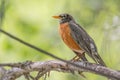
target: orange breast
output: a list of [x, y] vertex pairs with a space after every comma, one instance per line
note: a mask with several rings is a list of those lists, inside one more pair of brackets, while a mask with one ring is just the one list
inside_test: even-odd
[[70, 28], [68, 27], [68, 23], [63, 23], [65, 24], [60, 24], [59, 30], [60, 36], [61, 34], [62, 39], [67, 46], [73, 50], [81, 50], [79, 46], [77, 44], [73, 39], [70, 33]]

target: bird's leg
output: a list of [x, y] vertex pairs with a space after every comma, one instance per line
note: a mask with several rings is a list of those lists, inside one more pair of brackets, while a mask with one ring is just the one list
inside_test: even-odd
[[79, 59], [80, 59], [82, 55], [76, 55], [75, 57], [70, 60], [70, 61], [75, 62], [75, 61], [79, 61]]
[[[80, 53], [77, 53], [78, 58], [76, 60], [77, 62], [80, 58], [82, 61], [87, 61], [87, 60], [84, 53], [86, 53], [84, 51]], [[78, 74], [82, 76], [83, 78], [87, 78], [86, 77], [83, 73], [83, 71], [78, 71]]]
[[[79, 51], [73, 50], [76, 54], [76, 56], [69, 61], [76, 62], [74, 61], [79, 61], [79, 59], [84, 57], [85, 56], [84, 53], [86, 52], [82, 51]], [[84, 71], [78, 71], [78, 74], [85, 78], [86, 78], [84, 74], [81, 73]], [[82, 58], [82, 60], [83, 60], [83, 59]], [[68, 64], [67, 65], [68, 67]], [[73, 73], [74, 73], [74, 72], [73, 71]]]
[[76, 56], [70, 61], [76, 62], [74, 61], [79, 61], [81, 57], [82, 59], [84, 56], [84, 54], [85, 52], [81, 50], [73, 50], [76, 54]]
[[77, 60], [75, 61], [79, 61], [82, 56], [82, 54], [78, 54], [77, 56], [79, 57], [75, 59]]
[[75, 59], [79, 56], [76, 55], [75, 57], [70, 60], [70, 61], [74, 61], [73, 62], [77, 60]]
[[[74, 61], [79, 61], [79, 59], [84, 55], [82, 54], [78, 54], [70, 61], [76, 62]], [[83, 73], [83, 71], [78, 71], [78, 74], [82, 76], [83, 78], [87, 78], [86, 77]], [[68, 67], [68, 64], [67, 65]], [[74, 73], [74, 72], [73, 71], [73, 73]]]

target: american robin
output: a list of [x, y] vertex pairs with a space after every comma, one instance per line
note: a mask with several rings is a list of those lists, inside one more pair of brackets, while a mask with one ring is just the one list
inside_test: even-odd
[[[98, 53], [97, 48], [94, 42], [94, 41], [82, 27], [78, 24], [76, 22], [71, 15], [67, 14], [61, 14], [57, 16], [52, 16], [55, 18], [60, 20], [60, 24], [59, 31], [60, 34], [62, 39], [64, 42], [76, 55], [73, 59], [79, 60], [81, 57], [81, 60], [86, 61], [87, 61], [87, 60], [84, 53], [87, 53], [88, 55], [89, 56], [97, 63], [103, 66], [107, 66], [106, 65]], [[78, 57], [77, 59], [75, 58]]]

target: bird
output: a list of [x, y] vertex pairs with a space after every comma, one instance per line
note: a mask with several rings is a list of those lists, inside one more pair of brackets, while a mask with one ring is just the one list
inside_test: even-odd
[[103, 60], [98, 53], [98, 51], [96, 45], [94, 41], [91, 37], [84, 29], [84, 28], [79, 25], [71, 15], [67, 13], [62, 13], [64, 14], [58, 14], [60, 15], [53, 16], [53, 18], [58, 19], [59, 19], [59, 24], [60, 22], [59, 28], [59, 32], [61, 37], [63, 41], [76, 55], [73, 59], [74, 60], [78, 60], [80, 59], [84, 61], [88, 61], [86, 57], [85, 58], [85, 54], [86, 54], [93, 59], [96, 63], [101, 65], [102, 66], [106, 66], [105, 62]]

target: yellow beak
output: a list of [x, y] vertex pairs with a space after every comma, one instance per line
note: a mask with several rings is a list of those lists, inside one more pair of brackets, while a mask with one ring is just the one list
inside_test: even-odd
[[62, 17], [58, 16], [52, 16], [53, 18], [60, 19]]

